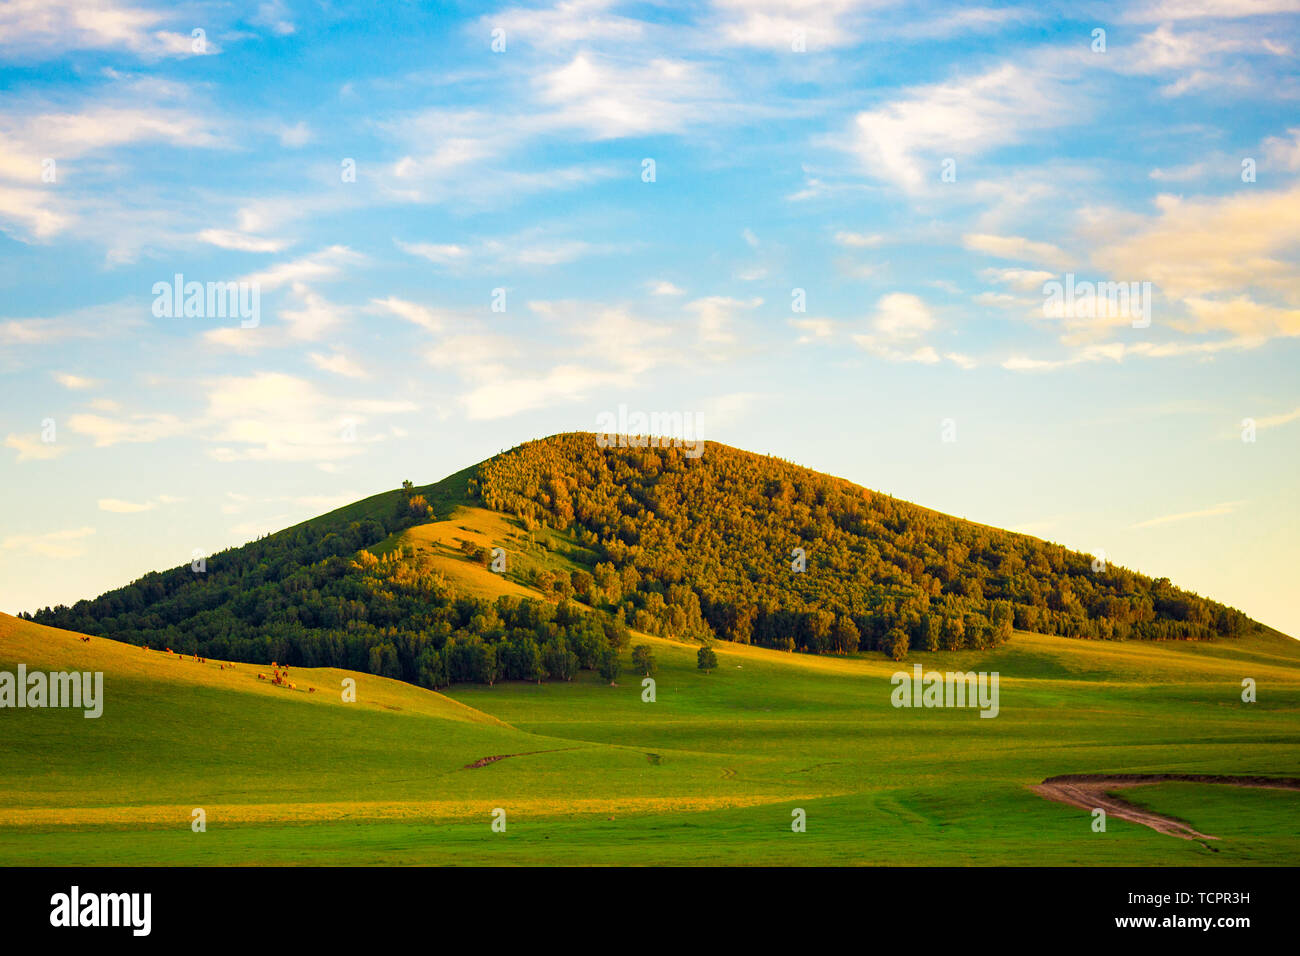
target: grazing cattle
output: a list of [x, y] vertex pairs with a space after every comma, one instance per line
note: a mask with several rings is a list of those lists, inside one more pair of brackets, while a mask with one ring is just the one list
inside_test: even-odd
[[308, 692], [310, 693], [314, 693], [316, 689], [313, 687], [308, 687]]
[[87, 636], [83, 636], [79, 639], [83, 642], [89, 643], [91, 638]]
[[262, 673], [258, 673], [257, 675], [257, 679], [262, 680], [267, 680], [266, 676]]
[[296, 684], [292, 682], [288, 682], [288, 687], [291, 689], [296, 689]]

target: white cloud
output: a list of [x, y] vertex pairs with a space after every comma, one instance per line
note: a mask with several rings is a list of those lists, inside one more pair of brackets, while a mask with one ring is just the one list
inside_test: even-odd
[[696, 315], [698, 337], [703, 344], [716, 346], [731, 344], [738, 340], [733, 327], [738, 311], [755, 309], [764, 301], [760, 298], [741, 300], [724, 296], [711, 296], [695, 300], [687, 304], [686, 309]]
[[[881, 297], [876, 304], [876, 309], [870, 321], [870, 332], [855, 334], [851, 337], [863, 349], [878, 357], [891, 362], [912, 362], [926, 364], [939, 364], [943, 358], [936, 349], [921, 340], [937, 325], [927, 304], [918, 296], [907, 293], [891, 293]], [[958, 353], [948, 353], [948, 358], [963, 368], [970, 368], [974, 361]]]
[[284, 240], [263, 238], [237, 231], [212, 229], [207, 229], [198, 233], [199, 240], [222, 248], [241, 251], [270, 253], [279, 252], [290, 244]]
[[279, 372], [260, 372], [249, 376], [220, 378], [208, 383], [206, 423], [213, 429], [205, 438], [214, 444], [210, 456], [220, 461], [252, 460], [261, 461], [329, 461], [360, 454], [365, 445], [383, 439], [370, 425], [372, 416], [407, 413], [419, 409], [414, 403], [400, 400], [347, 398], [322, 392], [305, 380]]
[[448, 264], [462, 262], [468, 254], [468, 250], [463, 246], [455, 244], [407, 243], [400, 240], [395, 240], [395, 244], [401, 249], [409, 254], [421, 257], [435, 264]]
[[172, 14], [112, 0], [8, 0], [0, 9], [0, 48], [31, 54], [55, 55], [68, 51], [93, 49], [126, 50], [145, 57], [204, 55], [219, 52], [217, 45], [209, 42], [202, 54], [193, 50], [189, 26], [181, 26], [185, 34], [159, 29]]
[[75, 390], [82, 390], [95, 387], [100, 383], [96, 380], [69, 373], [54, 373], [53, 378], [60, 384], [67, 388]]
[[977, 367], [978, 363], [975, 359], [968, 355], [962, 353], [950, 352], [943, 354], [945, 358], [962, 368], [968, 370]]
[[155, 502], [149, 501], [139, 503], [113, 498], [102, 498], [98, 500], [99, 510], [115, 513], [136, 513], [150, 510], [155, 507]]
[[507, 46], [519, 42], [549, 51], [560, 45], [584, 44], [598, 42], [604, 45], [616, 42], [633, 42], [645, 36], [647, 24], [641, 21], [608, 13], [612, 3], [608, 0], [568, 0], [543, 8], [509, 8], [483, 17], [477, 24], [477, 35], [490, 36], [490, 31], [499, 27], [505, 31]]
[[1160, 194], [1155, 200], [1156, 213], [1150, 217], [1129, 218], [1104, 239], [1092, 257], [1094, 263], [1115, 275], [1155, 282], [1165, 294], [1179, 298], [1226, 293], [1238, 294], [1254, 285], [1283, 291], [1300, 300], [1300, 271], [1282, 255], [1300, 241], [1300, 185], [1283, 190], [1244, 189], [1221, 197], [1191, 198]]
[[857, 155], [866, 171], [875, 178], [894, 183], [914, 193], [929, 183], [939, 184], [942, 160], [952, 158], [958, 162], [991, 149], [1021, 141], [1030, 132], [1050, 129], [1080, 119], [1079, 104], [1066, 102], [1057, 82], [1045, 74], [1032, 74], [1013, 64], [1003, 64], [980, 75], [904, 91], [901, 98], [881, 107], [856, 114], [848, 146]]
[[276, 265], [265, 270], [244, 276], [240, 281], [260, 285], [263, 291], [273, 290], [287, 284], [334, 278], [343, 266], [361, 262], [364, 257], [345, 246], [333, 245], [310, 255]]
[[789, 319], [791, 326], [804, 332], [797, 338], [797, 344], [808, 344], [827, 339], [833, 336], [834, 322], [828, 319], [820, 318]]
[[1209, 508], [1167, 515], [1154, 518], [1139, 522], [1131, 526], [1133, 529], [1152, 527], [1170, 523], [1205, 517], [1213, 517], [1233, 514], [1244, 501], [1231, 501], [1218, 504]]
[[1050, 243], [1030, 240], [1019, 236], [1003, 236], [983, 234], [968, 234], [963, 237], [963, 245], [969, 250], [983, 253], [1000, 258], [1018, 260], [1051, 267], [1058, 270], [1068, 268], [1072, 261], [1072, 257], [1058, 247]]
[[540, 101], [555, 110], [548, 123], [577, 129], [596, 140], [665, 133], [679, 133], [709, 117], [717, 116], [716, 103], [722, 98], [717, 84], [697, 63], [661, 57], [625, 63], [583, 52], [563, 66], [543, 74], [538, 80]]
[[802, 38], [805, 50], [811, 52], [850, 45], [857, 42], [866, 28], [864, 15], [874, 4], [865, 0], [714, 0], [715, 23], [707, 25], [711, 36], [718, 34], [727, 45], [768, 49], [790, 53], [794, 49], [796, 37]]
[[876, 247], [883, 243], [885, 237], [879, 234], [866, 234], [847, 231], [837, 231], [834, 237], [835, 242], [841, 245], [853, 248], [865, 248]]
[[293, 291], [302, 307], [295, 309], [280, 309], [279, 318], [287, 325], [287, 333], [291, 339], [301, 341], [317, 341], [336, 330], [344, 322], [344, 310], [300, 283], [294, 283]]
[[55, 458], [64, 453], [65, 448], [53, 442], [44, 442], [37, 436], [20, 435], [11, 433], [7, 435], [3, 445], [17, 450], [17, 461], [48, 460]]
[[1194, 19], [1228, 19], [1284, 13], [1300, 12], [1300, 0], [1155, 0], [1149, 3], [1135, 5], [1124, 11], [1121, 19], [1131, 22], [1152, 22]]
[[285, 4], [280, 0], [266, 0], [259, 4], [255, 15], [250, 22], [268, 29], [273, 33], [279, 36], [285, 36], [293, 34], [297, 30]]
[[461, 399], [470, 420], [499, 418], [561, 402], [571, 402], [584, 398], [593, 388], [620, 383], [624, 379], [621, 374], [584, 365], [565, 364], [536, 375], [511, 375], [496, 381], [487, 382], [469, 390]]
[[1254, 423], [1257, 431], [1282, 425], [1287, 424], [1300, 419], [1300, 407], [1288, 412], [1254, 419]]
[[371, 299], [371, 305], [378, 309], [389, 313], [433, 332], [440, 332], [447, 324], [455, 322], [459, 315], [451, 310], [435, 309], [390, 296], [383, 299]]
[[329, 354], [311, 352], [308, 357], [316, 367], [348, 378], [363, 379], [368, 377], [368, 373], [352, 359], [337, 350]]
[[405, 252], [425, 259], [437, 265], [462, 268], [474, 265], [482, 271], [494, 271], [506, 266], [552, 266], [571, 262], [590, 255], [615, 251], [616, 247], [592, 243], [584, 240], [564, 239], [546, 235], [542, 229], [531, 229], [514, 236], [502, 239], [487, 239], [468, 246], [459, 244], [413, 243], [395, 240], [395, 244]]
[[86, 553], [84, 538], [95, 534], [95, 528], [88, 526], [79, 528], [41, 534], [28, 534], [10, 535], [0, 541], [0, 550], [9, 551], [23, 551], [45, 557], [60, 558], [70, 558], [82, 556]]
[[1040, 270], [1013, 268], [1004, 268], [1000, 269], [986, 269], [981, 272], [981, 277], [988, 281], [993, 281], [1010, 286], [1019, 291], [1041, 293], [1044, 283], [1057, 278], [1058, 273]]
[[1285, 137], [1268, 137], [1263, 144], [1264, 150], [1268, 163], [1273, 167], [1294, 172], [1300, 170], [1300, 127], [1289, 128]]
[[190, 430], [191, 425], [171, 413], [133, 415], [126, 419], [112, 419], [99, 415], [81, 413], [70, 416], [67, 428], [74, 433], [90, 437], [96, 447], [107, 447], [121, 443], [149, 443], [183, 434]]

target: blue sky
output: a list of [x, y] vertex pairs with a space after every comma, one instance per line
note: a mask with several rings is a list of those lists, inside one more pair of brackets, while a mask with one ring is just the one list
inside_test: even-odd
[[[11, 612], [75, 600], [282, 527], [408, 479], [427, 483], [531, 437], [584, 428], [619, 407], [697, 415], [705, 437], [772, 454], [977, 521], [1024, 531], [1175, 581], [1297, 635], [1300, 282], [1300, 3], [1199, 0], [992, 7], [836, 2], [564, 3], [551, 6], [138, 3], [0, 2], [0, 466], [6, 505], [0, 525], [0, 608]], [[227, 315], [157, 316], [154, 287], [175, 277], [257, 289], [257, 325]], [[1048, 284], [1069, 278], [1149, 290], [1149, 310], [1045, 309]]]

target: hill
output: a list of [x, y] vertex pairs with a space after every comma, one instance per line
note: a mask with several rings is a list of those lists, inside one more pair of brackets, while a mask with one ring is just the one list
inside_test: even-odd
[[432, 485], [389, 491], [207, 559], [205, 565], [153, 573], [96, 599], [36, 612], [37, 623], [203, 656], [360, 670], [436, 688], [459, 682], [573, 679], [579, 671], [611, 668], [632, 629], [681, 640], [717, 639], [826, 654], [877, 650], [899, 660], [911, 650], [988, 650], [1006, 641], [1014, 628], [1068, 636], [1121, 639], [1212, 639], [1253, 633], [1259, 626], [1234, 609], [1057, 545], [943, 515], [798, 466], [713, 443], [696, 459], [671, 448], [600, 448], [591, 434], [575, 433], [528, 443]]
[[480, 465], [471, 487], [491, 509], [518, 515], [528, 528], [539, 524], [567, 530], [605, 560], [580, 595], [623, 606], [630, 623], [655, 633], [683, 634], [816, 652], [875, 648], [900, 658], [911, 646], [926, 650], [990, 647], [1006, 639], [1012, 628], [1092, 638], [1203, 639], [1244, 634], [1259, 627], [1241, 612], [1115, 565], [1026, 536], [955, 518], [780, 460], [709, 442], [698, 459], [672, 447], [603, 448], [595, 435], [574, 432], [528, 443]]

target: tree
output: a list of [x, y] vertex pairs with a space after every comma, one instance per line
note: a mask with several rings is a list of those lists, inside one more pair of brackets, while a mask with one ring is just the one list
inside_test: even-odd
[[885, 634], [881, 641], [880, 650], [897, 662], [906, 658], [909, 648], [909, 638], [907, 632], [898, 627], [893, 627]]
[[395, 646], [390, 642], [385, 642], [370, 649], [369, 658], [369, 669], [371, 673], [381, 676], [400, 680], [402, 676], [399, 665]]
[[832, 634], [832, 639], [836, 651], [843, 653], [853, 653], [858, 649], [860, 641], [860, 634], [852, 619], [846, 615], [842, 615], [836, 620]]
[[564, 638], [558, 637], [543, 646], [543, 655], [545, 668], [552, 679], [570, 681], [576, 674], [579, 668], [579, 658], [574, 652], [570, 650]]
[[619, 618], [602, 618], [602, 624], [605, 636], [610, 646], [617, 651], [627, 644], [631, 636], [628, 628]]
[[717, 667], [717, 657], [712, 647], [708, 645], [704, 645], [699, 650], [697, 654], [697, 668], [704, 671], [707, 674]]
[[599, 666], [599, 675], [610, 682], [611, 687], [615, 684], [620, 672], [620, 663], [617, 651], [608, 647], [601, 656]]
[[644, 672], [646, 677], [652, 676], [657, 670], [657, 665], [651, 646], [644, 644], [636, 644], [632, 650], [632, 659], [635, 670]]
[[417, 658], [417, 679], [422, 686], [433, 689], [448, 685], [446, 664], [442, 652], [433, 647], [426, 647]]

